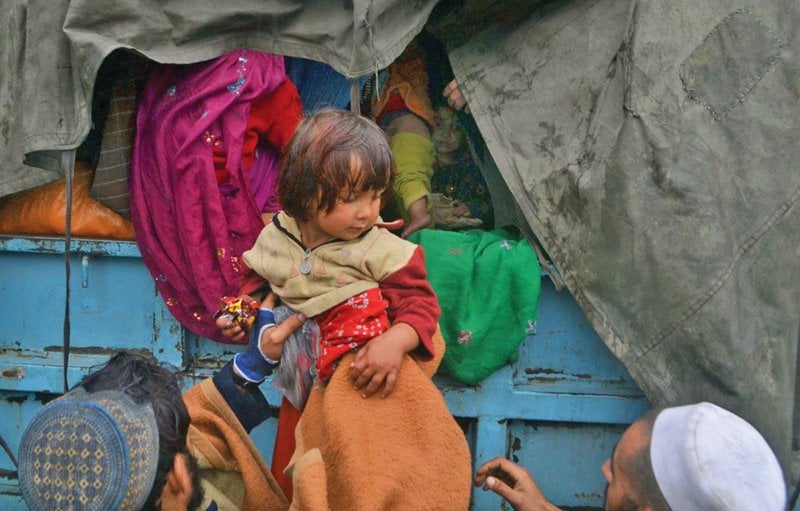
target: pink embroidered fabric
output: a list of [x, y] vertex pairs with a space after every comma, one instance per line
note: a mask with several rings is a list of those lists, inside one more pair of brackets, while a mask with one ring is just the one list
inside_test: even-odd
[[[246, 50], [234, 50], [210, 61], [189, 65], [165, 65], [154, 68], [140, 102], [137, 117], [137, 132], [131, 164], [131, 215], [142, 257], [155, 281], [158, 290], [173, 315], [193, 333], [222, 342], [231, 342], [220, 334], [214, 323], [213, 315], [222, 296], [238, 294], [247, 275], [240, 254], [252, 246], [263, 225], [259, 210], [273, 192], [263, 189], [277, 171], [277, 151], [268, 147], [260, 147], [259, 162], [252, 167], [254, 190], [242, 166], [242, 148], [250, 107], [253, 101], [277, 88], [286, 78], [282, 56]], [[231, 177], [226, 183], [218, 185], [212, 155], [215, 148], [227, 155], [226, 169]], [[255, 190], [259, 196], [259, 205], [253, 199]]]

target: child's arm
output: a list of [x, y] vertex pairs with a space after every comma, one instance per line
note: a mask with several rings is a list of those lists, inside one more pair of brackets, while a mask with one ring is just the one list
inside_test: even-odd
[[415, 330], [418, 336], [419, 343], [417, 349], [411, 354], [421, 360], [429, 360], [433, 357], [434, 351], [432, 338], [438, 327], [438, 322], [441, 312], [436, 296], [427, 278], [427, 271], [425, 267], [424, 252], [421, 246], [417, 246], [412, 256], [405, 265], [391, 274], [380, 282], [380, 289], [383, 296], [389, 303], [387, 313], [392, 324], [405, 323]]
[[[248, 349], [237, 354], [233, 360], [233, 370], [235, 374], [248, 382], [258, 384], [266, 378], [280, 359], [284, 343], [288, 336], [303, 324], [305, 317], [300, 314], [296, 314], [289, 317], [279, 325], [275, 325], [271, 310], [278, 299], [273, 293], [269, 293], [262, 303], [263, 310], [259, 310], [259, 317], [255, 325], [255, 329]], [[230, 318], [221, 317], [215, 322], [224, 336], [234, 339], [240, 339], [248, 333], [232, 322]]]
[[408, 263], [384, 279], [380, 284], [381, 293], [389, 303], [387, 312], [392, 325], [387, 331], [371, 340], [358, 352], [351, 368], [351, 378], [356, 389], [363, 389], [362, 396], [368, 397], [384, 384], [381, 396], [385, 397], [393, 390], [401, 363], [406, 353], [413, 353], [418, 358], [427, 360], [433, 357], [433, 347], [432, 338], [437, 328], [440, 311], [436, 297], [428, 281], [424, 263], [424, 254], [421, 247], [417, 247]]
[[283, 350], [284, 343], [290, 334], [302, 326], [306, 319], [303, 314], [298, 313], [290, 316], [281, 323], [277, 325], [267, 325], [260, 329], [259, 350], [264, 357], [275, 361], [279, 361]]
[[261, 140], [265, 140], [280, 152], [284, 150], [303, 116], [300, 97], [294, 84], [288, 78], [272, 92], [254, 101], [249, 111], [247, 125], [242, 151], [242, 157], [245, 170], [249, 170], [254, 162], [257, 144]]

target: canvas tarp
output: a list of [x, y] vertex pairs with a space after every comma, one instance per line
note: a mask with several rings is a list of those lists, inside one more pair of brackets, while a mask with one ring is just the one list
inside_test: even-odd
[[427, 20], [436, 0], [399, 1], [395, 0], [338, 2], [319, 0], [268, 2], [261, 0], [231, 0], [224, 2], [167, 0], [8, 0], [0, 11], [0, 63], [3, 67], [0, 82], [0, 153], [3, 157], [3, 170], [0, 174], [0, 197], [56, 179], [61, 176], [60, 150], [77, 148], [91, 128], [92, 90], [101, 61], [116, 48], [132, 49], [158, 62], [171, 63], [189, 63], [214, 58], [228, 50], [243, 47], [323, 61], [349, 77], [367, 75], [385, 67], [398, 56]]
[[[450, 62], [491, 153], [523, 217], [545, 248], [595, 329], [656, 406], [710, 400], [733, 410], [758, 426], [786, 464], [795, 420], [798, 329], [800, 312], [800, 4], [795, 0], [566, 0], [541, 2], [526, 16], [513, 16], [514, 2], [496, 5], [441, 23], [440, 35], [450, 41]], [[468, 29], [476, 18], [481, 30]], [[461, 41], [457, 34], [477, 33]]]
[[[800, 163], [800, 4], [795, 0], [572, 0], [486, 2], [468, 0], [430, 21], [450, 50], [451, 63], [502, 178], [486, 176], [515, 201], [494, 200], [537, 236], [595, 329], [656, 406], [710, 400], [732, 409], [757, 425], [786, 463], [795, 419], [798, 327], [800, 320]], [[92, 80], [103, 57], [115, 47], [129, 47], [162, 62], [185, 62], [212, 57], [231, 47], [244, 46], [327, 61], [349, 76], [364, 74], [391, 61], [426, 20], [433, 2], [356, 2], [352, 12], [333, 2], [270, 2], [235, 0], [224, 3], [167, 1], [15, 0], [4, 4], [0, 42], [4, 78], [0, 84], [0, 152], [4, 157], [0, 195], [54, 178], [41, 170], [20, 165], [23, 152], [34, 164], [55, 169], [46, 159], [56, 150], [75, 147], [88, 132]]]

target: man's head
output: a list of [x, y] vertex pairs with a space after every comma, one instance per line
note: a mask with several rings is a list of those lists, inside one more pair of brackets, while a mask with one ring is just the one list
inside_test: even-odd
[[[178, 493], [184, 509], [195, 509], [203, 498], [196, 461], [188, 452], [187, 441], [189, 418], [176, 377], [154, 359], [123, 352], [116, 355], [101, 369], [88, 376], [73, 390], [42, 408], [33, 419], [23, 435], [20, 451], [20, 484], [26, 502], [33, 509], [54, 509], [76, 507], [64, 499], [83, 500], [84, 509], [168, 509]], [[92, 415], [92, 419], [80, 420]]]
[[606, 511], [631, 511], [650, 508], [654, 511], [671, 511], [656, 481], [653, 473], [650, 455], [650, 445], [653, 425], [660, 410], [651, 410], [631, 425], [623, 434], [613, 451], [611, 458], [603, 464], [602, 471], [608, 483], [606, 494]]
[[611, 459], [604, 464], [603, 472], [608, 482], [606, 509], [610, 511], [650, 510], [659, 511], [751, 510], [782, 511], [785, 505], [785, 485], [778, 461], [762, 436], [748, 423], [739, 417], [713, 404], [701, 403], [649, 412], [628, 428], [617, 445]]

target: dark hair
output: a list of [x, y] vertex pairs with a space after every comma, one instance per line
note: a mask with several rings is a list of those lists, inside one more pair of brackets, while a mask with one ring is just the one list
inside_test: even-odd
[[105, 366], [84, 378], [78, 386], [91, 393], [106, 390], [116, 390], [124, 392], [138, 404], [149, 403], [152, 407], [159, 433], [159, 456], [156, 474], [152, 489], [143, 509], [157, 509], [156, 501], [160, 498], [169, 472], [172, 468], [175, 457], [178, 453], [185, 454], [195, 487], [189, 509], [194, 509], [200, 505], [203, 495], [199, 480], [199, 470], [187, 447], [187, 435], [190, 419], [176, 376], [152, 357], [141, 356], [127, 351], [123, 351], [113, 355]]
[[299, 221], [309, 220], [314, 209], [323, 209], [328, 212], [332, 211], [342, 195], [371, 190], [379, 190], [389, 187], [395, 167], [387, 137], [379, 127], [372, 121], [349, 111], [324, 109], [302, 121], [295, 132], [282, 158], [279, 181], [279, 200], [284, 211]]
[[641, 424], [643, 433], [648, 438], [644, 446], [630, 456], [624, 463], [624, 470], [630, 479], [632, 493], [622, 507], [626, 510], [635, 510], [645, 505], [649, 505], [654, 511], [672, 511], [657, 483], [653, 469], [650, 449], [652, 433], [655, 421], [662, 409], [653, 409], [645, 414], [636, 421]]

